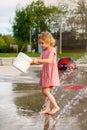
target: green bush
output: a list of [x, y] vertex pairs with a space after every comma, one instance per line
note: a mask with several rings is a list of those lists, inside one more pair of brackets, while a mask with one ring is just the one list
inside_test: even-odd
[[0, 52], [3, 53], [11, 52], [12, 48], [10, 46], [4, 45], [6, 46], [0, 46]]

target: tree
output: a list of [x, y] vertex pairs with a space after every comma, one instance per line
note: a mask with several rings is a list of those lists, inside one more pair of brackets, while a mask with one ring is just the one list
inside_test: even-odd
[[54, 33], [56, 29], [57, 32], [59, 32], [59, 46], [57, 42], [57, 53], [59, 50], [60, 55], [62, 52], [62, 32], [65, 28], [66, 27], [61, 25], [64, 25], [63, 22], [65, 23], [65, 17], [68, 12], [67, 7], [66, 9], [66, 5], [61, 5], [60, 7], [59, 5], [57, 12], [53, 15], [53, 19], [56, 19], [54, 20], [53, 20], [53, 24], [54, 30], [55, 28]]
[[76, 30], [81, 30], [79, 31], [83, 30], [81, 31], [87, 33], [87, 1], [85, 0], [78, 0], [77, 2], [76, 0], [76, 5], [75, 9], [71, 11], [71, 17], [70, 15], [67, 22], [69, 22], [67, 23], [71, 25], [72, 31], [73, 29]]
[[17, 9], [16, 12], [16, 16], [14, 20], [15, 20], [13, 24], [13, 28], [14, 38], [15, 36], [18, 40], [22, 41], [26, 41], [27, 40], [28, 32], [27, 33], [28, 29], [27, 22], [28, 22], [26, 18], [26, 13], [24, 9], [20, 10]]
[[0, 46], [6, 46], [6, 44], [3, 38], [2, 37], [1, 35], [0, 38]]
[[2, 35], [3, 40], [5, 41], [6, 45], [10, 46], [10, 44], [15, 44], [15, 38], [13, 36], [9, 35]]
[[77, 2], [77, 6], [76, 13], [77, 14], [80, 21], [81, 27], [83, 29], [87, 32], [87, 1], [85, 0], [80, 0]]
[[0, 51], [1, 53], [5, 52], [9, 52], [10, 50], [10, 46], [8, 46], [2, 36], [0, 36]]
[[[52, 20], [51, 18], [52, 14], [56, 12], [57, 11], [57, 7], [54, 6], [46, 7], [43, 1], [44, 0], [39, 0], [35, 2], [34, 1], [29, 5], [25, 8], [20, 9], [22, 10], [18, 9], [16, 10], [16, 14], [13, 25], [13, 31], [14, 37], [15, 37], [19, 40], [25, 43], [25, 42], [28, 43], [28, 41], [32, 41], [33, 43], [37, 43], [37, 39], [38, 35], [41, 31], [47, 31], [45, 30], [51, 31], [50, 28], [50, 27]], [[32, 33], [31, 35], [29, 34]], [[32, 38], [31, 36], [32, 34]]]

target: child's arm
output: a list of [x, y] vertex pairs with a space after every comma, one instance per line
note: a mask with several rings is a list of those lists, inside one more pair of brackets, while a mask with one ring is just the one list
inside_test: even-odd
[[53, 52], [52, 53], [51, 52], [48, 58], [49, 59], [42, 59], [42, 57], [41, 55], [39, 59], [34, 59], [31, 63], [31, 65], [38, 65], [47, 63], [51, 63], [53, 58], [54, 54], [57, 54]]
[[51, 63], [54, 55], [55, 53], [54, 52], [50, 53], [49, 57], [47, 58], [49, 59], [38, 59], [38, 61], [40, 64]]
[[40, 55], [39, 59], [34, 59], [33, 61], [32, 59], [31, 65], [39, 65], [42, 64], [38, 62], [40, 61], [38, 60], [42, 58], [42, 55]]

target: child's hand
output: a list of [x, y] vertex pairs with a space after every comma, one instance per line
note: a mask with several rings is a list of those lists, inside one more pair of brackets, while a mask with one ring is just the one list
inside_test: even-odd
[[33, 65], [34, 64], [33, 59], [30, 64], [31, 65]]
[[38, 63], [38, 59], [34, 59], [34, 61], [33, 59], [30, 65], [37, 65]]

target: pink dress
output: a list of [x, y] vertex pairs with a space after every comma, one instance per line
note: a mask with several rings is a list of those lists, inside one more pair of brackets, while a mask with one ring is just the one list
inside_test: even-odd
[[53, 47], [49, 48], [51, 49], [43, 50], [42, 53], [42, 59], [47, 59], [48, 58], [50, 53], [54, 53], [54, 55], [51, 63], [49, 63], [43, 64], [42, 71], [42, 73], [39, 85], [43, 88], [51, 86], [59, 86], [60, 85], [59, 78], [58, 69], [56, 59], [56, 49]]

